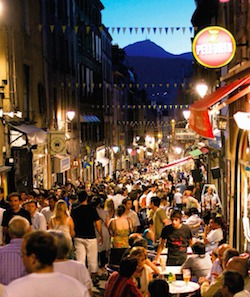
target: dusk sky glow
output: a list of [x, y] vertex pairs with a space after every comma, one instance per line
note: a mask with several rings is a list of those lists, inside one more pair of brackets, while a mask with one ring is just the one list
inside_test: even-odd
[[[122, 48], [137, 41], [141, 41], [148, 39], [160, 46], [167, 51], [174, 54], [179, 54], [191, 51], [191, 39], [193, 36], [193, 30], [190, 32], [192, 25], [190, 20], [195, 9], [195, 0], [179, 0], [175, 1], [171, 0], [146, 0], [142, 1], [126, 0], [101, 0], [105, 8], [102, 12], [102, 21], [105, 26], [109, 28], [109, 32], [113, 39], [113, 44], [117, 44]], [[145, 28], [143, 33], [141, 32], [141, 28]], [[117, 32], [117, 28], [120, 28], [120, 33]], [[138, 28], [137, 34], [134, 28]], [[131, 33], [129, 28], [133, 28]], [[125, 34], [123, 28], [126, 28]], [[156, 28], [155, 33], [153, 28]], [[162, 28], [161, 33], [159, 28]], [[165, 28], [167, 28], [167, 35]]]

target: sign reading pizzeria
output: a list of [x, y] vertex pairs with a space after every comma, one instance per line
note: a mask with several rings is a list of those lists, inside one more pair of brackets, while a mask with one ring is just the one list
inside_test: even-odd
[[205, 28], [197, 33], [193, 41], [193, 54], [196, 60], [202, 65], [209, 68], [218, 68], [227, 65], [233, 58], [235, 54], [236, 48], [236, 44], [235, 40], [233, 36], [229, 31], [222, 27], [216, 26], [211, 26]]

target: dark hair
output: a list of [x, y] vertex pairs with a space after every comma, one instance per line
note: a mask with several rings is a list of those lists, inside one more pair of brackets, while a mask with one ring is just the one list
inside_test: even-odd
[[130, 278], [136, 270], [138, 262], [137, 259], [128, 257], [123, 259], [122, 259], [120, 264], [119, 273], [121, 276], [125, 277]]
[[179, 219], [177, 218], [182, 219], [182, 215], [181, 211], [177, 210], [174, 210], [171, 214], [170, 218], [171, 220], [175, 218], [176, 218]]
[[135, 247], [140, 246], [145, 248], [146, 250], [148, 245], [148, 244], [146, 239], [144, 238], [138, 238], [136, 239], [135, 239], [132, 245], [131, 246], [131, 247]]
[[57, 255], [57, 242], [53, 235], [45, 231], [37, 230], [39, 231], [34, 231], [24, 236], [24, 240], [26, 241], [26, 252], [27, 256], [34, 254], [41, 265], [43, 267], [52, 265]]
[[55, 194], [50, 194], [47, 199], [50, 200], [51, 199], [55, 201], [56, 203], [58, 199], [57, 198]]
[[93, 196], [91, 202], [91, 204], [95, 207], [97, 207], [100, 203], [101, 205], [101, 201], [102, 202], [100, 197], [98, 196]]
[[201, 242], [197, 242], [192, 245], [192, 250], [194, 254], [203, 255], [206, 253], [205, 246], [205, 244]]
[[126, 212], [124, 211], [126, 210], [124, 205], [122, 204], [120, 204], [117, 209], [117, 216], [119, 216], [119, 217]]
[[234, 248], [230, 248], [228, 249], [223, 253], [223, 257], [225, 264], [233, 257], [238, 256], [240, 255], [238, 250]]
[[188, 212], [189, 214], [190, 215], [195, 214], [199, 214], [199, 212], [197, 208], [193, 207], [191, 207]]
[[231, 270], [227, 270], [223, 272], [223, 287], [227, 287], [229, 291], [230, 292], [234, 295], [235, 294], [238, 292], [242, 291], [244, 288], [244, 279], [242, 275], [239, 272]]
[[18, 192], [13, 192], [8, 195], [8, 199], [6, 200], [10, 201], [10, 198], [13, 197], [18, 197], [18, 198], [20, 202], [21, 198]]
[[216, 217], [212, 219], [214, 223], [218, 224], [221, 228], [223, 225], [223, 221], [221, 217]]
[[160, 205], [160, 198], [156, 196], [152, 196], [154, 197], [151, 197], [151, 203], [155, 204], [154, 205], [154, 206], [159, 207]]
[[122, 204], [125, 205], [126, 205], [127, 201], [132, 201], [132, 199], [130, 198], [125, 198], [122, 200]]
[[149, 282], [148, 289], [149, 292], [151, 297], [168, 297], [169, 295], [169, 287], [168, 283], [164, 280], [163, 279], [159, 279], [155, 278]]
[[78, 198], [79, 202], [83, 202], [87, 200], [88, 199], [88, 195], [86, 191], [80, 191], [78, 194]]
[[36, 207], [38, 206], [38, 202], [37, 201], [32, 199], [33, 200], [29, 200], [28, 203], [29, 204], [34, 203]]

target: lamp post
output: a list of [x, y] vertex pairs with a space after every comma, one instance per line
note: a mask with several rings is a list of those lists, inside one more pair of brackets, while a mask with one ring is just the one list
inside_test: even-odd
[[206, 94], [208, 90], [208, 87], [206, 83], [202, 82], [200, 84], [199, 82], [196, 86], [196, 90], [201, 98], [203, 98]]

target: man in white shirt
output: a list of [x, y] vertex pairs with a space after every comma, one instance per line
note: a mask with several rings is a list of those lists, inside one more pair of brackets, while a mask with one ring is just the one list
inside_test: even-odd
[[123, 188], [121, 188], [117, 187], [115, 190], [115, 195], [114, 195], [111, 197], [109, 197], [113, 200], [115, 209], [116, 211], [118, 207], [121, 203], [122, 204], [123, 199], [126, 198], [125, 192]]
[[28, 211], [30, 212], [32, 224], [31, 227], [32, 230], [42, 230], [46, 231], [47, 229], [47, 224], [46, 219], [44, 215], [38, 211], [38, 205], [37, 201], [33, 200], [32, 200], [28, 202]]
[[62, 273], [54, 272], [53, 263], [57, 254], [57, 243], [55, 238], [48, 232], [38, 230], [40, 231], [34, 231], [26, 235], [23, 242], [21, 250], [25, 267], [29, 275], [20, 278], [15, 280], [5, 287], [3, 293], [3, 297], [10, 297], [14, 296], [25, 297], [36, 297], [39, 291], [39, 296], [53, 297], [57, 296], [64, 297], [88, 297], [90, 296], [87, 288], [78, 281]]
[[210, 224], [205, 227], [203, 236], [204, 242], [206, 246], [206, 252], [210, 253], [218, 246], [220, 242], [223, 238], [222, 221], [221, 217], [216, 217], [211, 219], [210, 219], [209, 223]]
[[53, 194], [49, 196], [48, 199], [49, 206], [43, 208], [40, 212], [44, 215], [46, 219], [46, 223], [48, 224], [50, 220], [54, 210], [56, 202], [57, 202], [57, 199], [55, 195]]
[[133, 231], [136, 232], [138, 227], [140, 226], [140, 222], [138, 216], [136, 212], [132, 210], [133, 203], [131, 198], [127, 198], [123, 199], [122, 203], [125, 207], [125, 215], [132, 220]]
[[182, 211], [182, 196], [183, 196], [181, 192], [180, 188], [176, 188], [176, 193], [175, 191], [173, 202], [175, 207], [176, 206], [178, 209], [178, 210]]

